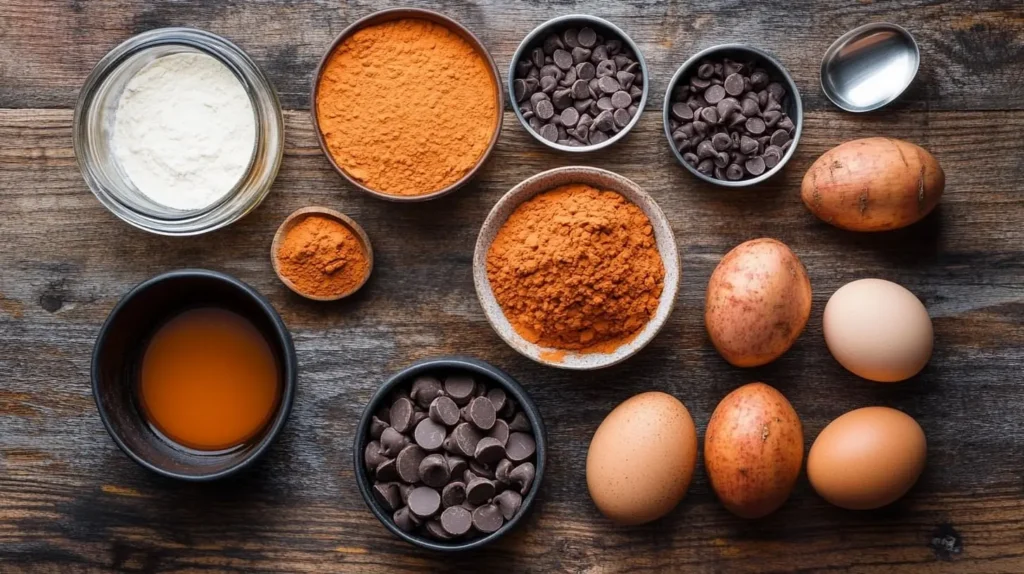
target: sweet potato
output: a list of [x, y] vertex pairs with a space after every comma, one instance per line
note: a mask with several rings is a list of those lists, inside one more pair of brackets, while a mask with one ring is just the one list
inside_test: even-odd
[[812, 164], [803, 179], [801, 193], [803, 201], [809, 210], [820, 219], [837, 227], [853, 231], [883, 231], [901, 228], [919, 221], [934, 209], [943, 193], [945, 182], [944, 172], [938, 162], [929, 152], [914, 144], [896, 139], [874, 137], [846, 142], [828, 151]]
[[724, 398], [715, 409], [707, 428], [704, 448], [705, 462], [710, 484], [721, 502], [731, 512], [743, 518], [761, 518], [780, 508], [788, 498], [799, 476], [803, 459], [803, 437], [801, 421], [790, 403], [779, 391], [763, 383], [751, 383], [735, 390]]
[[710, 278], [705, 305], [705, 325], [711, 341], [722, 356], [731, 364], [741, 367], [752, 367], [766, 364], [776, 359], [788, 350], [803, 331], [809, 318], [811, 306], [811, 287], [805, 268], [795, 254], [784, 244], [776, 240], [764, 238], [749, 241], [739, 245], [724, 256]]

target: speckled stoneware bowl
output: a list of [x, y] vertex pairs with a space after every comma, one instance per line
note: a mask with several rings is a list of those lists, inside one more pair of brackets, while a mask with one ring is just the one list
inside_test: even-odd
[[[491, 325], [502, 339], [521, 354], [540, 363], [559, 368], [575, 370], [593, 370], [617, 364], [634, 355], [650, 342], [664, 325], [672, 311], [678, 291], [681, 275], [680, 259], [672, 229], [665, 215], [652, 198], [631, 180], [609, 171], [597, 168], [581, 166], [568, 166], [539, 173], [521, 182], [503, 196], [491, 211], [483, 225], [476, 244], [473, 262], [474, 282], [478, 298]], [[488, 252], [495, 237], [510, 215], [525, 201], [541, 193], [563, 185], [580, 182], [604, 190], [616, 191], [641, 208], [650, 221], [653, 228], [657, 247], [665, 269], [664, 288], [655, 315], [633, 339], [609, 353], [578, 353], [545, 347], [529, 342], [515, 331], [496, 300], [487, 277], [486, 262]]]

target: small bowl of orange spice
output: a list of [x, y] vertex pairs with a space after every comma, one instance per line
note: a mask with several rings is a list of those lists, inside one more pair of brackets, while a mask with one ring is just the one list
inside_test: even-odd
[[473, 260], [475, 289], [486, 316], [498, 335], [518, 352], [542, 364], [566, 369], [587, 370], [612, 366], [634, 355], [651, 341], [666, 322], [674, 306], [681, 276], [679, 255], [671, 226], [656, 202], [633, 181], [612, 172], [582, 165], [548, 170], [524, 180], [501, 198], [487, 217], [478, 237]]
[[300, 209], [292, 213], [281, 225], [275, 235], [271, 249], [271, 257], [274, 269], [280, 280], [292, 291], [311, 300], [322, 301], [334, 301], [348, 296], [359, 290], [368, 280], [373, 268], [373, 251], [368, 237], [362, 227], [346, 215], [328, 208], [315, 206]]
[[310, 104], [314, 129], [322, 149], [336, 171], [358, 188], [378, 198], [401, 202], [423, 201], [446, 195], [469, 181], [483, 165], [499, 138], [504, 104], [499, 71], [483, 44], [467, 28], [439, 13], [425, 9], [397, 8], [373, 13], [351, 24], [334, 40], [323, 57], [314, 78]]

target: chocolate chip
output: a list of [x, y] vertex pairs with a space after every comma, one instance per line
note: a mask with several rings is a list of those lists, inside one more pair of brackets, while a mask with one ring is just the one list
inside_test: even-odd
[[402, 449], [395, 459], [397, 468], [398, 475], [404, 482], [411, 483], [415, 483], [420, 479], [419, 474], [419, 465], [427, 454], [422, 448], [416, 445], [409, 445]]
[[443, 455], [439, 454], [432, 454], [423, 458], [419, 466], [418, 470], [421, 481], [428, 486], [436, 488], [442, 488], [447, 484], [451, 476], [450, 470], [447, 462]]
[[[475, 389], [476, 383], [471, 377], [463, 375], [454, 375], [446, 378], [444, 382], [444, 388], [449, 397], [458, 405], [462, 405], [467, 403], [471, 397]], [[535, 108], [539, 101], [534, 101]], [[547, 100], [544, 97], [541, 101]]]
[[383, 454], [388, 457], [394, 457], [408, 444], [408, 440], [406, 436], [399, 432], [393, 427], [389, 427], [382, 432], [380, 445]]
[[588, 61], [586, 61], [576, 65], [576, 71], [578, 79], [588, 81], [592, 80], [596, 78], [596, 69], [594, 65]]
[[610, 102], [614, 109], [625, 109], [632, 103], [632, 99], [628, 93], [628, 92], [620, 90], [613, 93], [610, 98]]
[[793, 143], [793, 140], [791, 140], [787, 142], [782, 146], [781, 147], [782, 151], [785, 152], [790, 148]]
[[530, 54], [532, 63], [537, 69], [542, 68], [545, 64], [545, 56], [544, 52], [542, 48], [538, 47], [533, 49]]
[[749, 155], [757, 152], [758, 146], [758, 142], [755, 140], [743, 134], [740, 139], [740, 146], [739, 148], [741, 153]]
[[368, 470], [374, 469], [388, 458], [383, 452], [381, 443], [377, 441], [370, 441], [366, 446], [364, 450], [364, 462]]
[[591, 130], [588, 137], [589, 142], [591, 145], [595, 145], [603, 143], [609, 139], [608, 135], [606, 133], [599, 130]]
[[505, 455], [505, 447], [499, 439], [490, 437], [484, 437], [478, 443], [476, 448], [474, 457], [478, 461], [485, 464], [493, 464], [502, 459]]
[[585, 27], [580, 29], [577, 38], [580, 46], [587, 48], [593, 48], [597, 43], [597, 34], [591, 27]]
[[606, 46], [602, 45], [594, 46], [590, 59], [590, 61], [597, 65], [601, 62], [611, 59]]
[[426, 519], [432, 516], [439, 511], [441, 502], [439, 492], [433, 488], [425, 486], [413, 489], [410, 493], [408, 499], [408, 508], [415, 516], [422, 519]]
[[466, 488], [464, 483], [459, 481], [455, 481], [447, 484], [443, 489], [441, 494], [442, 506], [445, 508], [461, 505], [466, 499]]
[[717, 165], [717, 159], [716, 164], [713, 170], [713, 174], [716, 179], [722, 179], [722, 180], [726, 179], [725, 172], [722, 168]]
[[400, 491], [397, 484], [392, 482], [385, 483], [379, 482], [374, 485], [372, 491], [375, 499], [389, 511], [395, 511], [402, 505], [402, 501]]
[[698, 157], [702, 159], [717, 157], [717, 152], [711, 140], [704, 140], [697, 146], [696, 151]]
[[775, 131], [771, 136], [770, 141], [771, 145], [780, 147], [790, 140], [790, 136], [786, 130], [780, 128]]
[[[561, 112], [560, 118], [562, 126], [572, 127], [577, 124], [579, 117], [579, 112], [573, 107], [569, 107]], [[494, 404], [492, 400], [492, 406]]]
[[615, 75], [618, 82], [623, 89], [628, 90], [632, 86], [636, 76], [630, 72], [622, 71], [618, 71]]
[[453, 538], [453, 536], [444, 530], [439, 520], [430, 520], [425, 523], [424, 529], [426, 533], [435, 538], [441, 540], [449, 540]]
[[478, 443], [482, 437], [481, 433], [471, 423], [460, 423], [453, 431], [451, 435], [461, 455], [471, 457], [475, 454], [475, 450]]
[[515, 432], [531, 432], [532, 427], [527, 416], [523, 412], [519, 412], [508, 422], [509, 430]]
[[712, 105], [716, 104], [726, 96], [726, 92], [723, 86], [717, 85], [713, 85], [705, 90], [704, 97], [707, 102]]
[[380, 439], [384, 431], [389, 425], [385, 422], [376, 416], [373, 416], [371, 420], [370, 427], [370, 435], [372, 439]]
[[683, 155], [684, 162], [685, 162], [694, 167], [698, 166], [699, 158], [693, 153], [687, 153]]
[[393, 429], [400, 433], [407, 432], [411, 427], [412, 418], [414, 410], [412, 401], [408, 398], [402, 397], [395, 401], [391, 406], [390, 415], [391, 425]]
[[734, 181], [742, 179], [744, 174], [743, 169], [740, 165], [736, 164], [732, 164], [727, 167], [725, 172], [725, 176], [727, 180]]
[[578, 39], [578, 30], [574, 28], [568, 28], [562, 32], [561, 37], [565, 46], [575, 49], [580, 46]]
[[540, 70], [540, 78], [542, 79], [545, 77], [553, 77], [556, 81], [561, 79], [563, 77], [564, 73], [559, 67], [553, 64], [545, 64]]
[[731, 147], [732, 141], [731, 137], [725, 133], [716, 133], [712, 138], [711, 142], [715, 150], [723, 151]]
[[510, 434], [506, 447], [507, 457], [514, 462], [523, 462], [532, 456], [535, 452], [536, 446], [534, 438], [530, 434], [523, 432], [514, 432]]
[[625, 128], [628, 124], [631, 118], [629, 112], [625, 109], [616, 109], [613, 113], [613, 119], [616, 127], [620, 128]]
[[741, 107], [741, 111], [744, 116], [751, 117], [758, 115], [760, 111], [758, 103], [756, 99], [744, 98], [740, 103]]
[[468, 502], [479, 505], [487, 502], [495, 495], [495, 485], [491, 480], [480, 477], [476, 477], [469, 481], [466, 486], [466, 496]]
[[598, 63], [596, 67], [596, 73], [597, 77], [614, 76], [617, 71], [614, 61], [610, 60], [603, 60]]
[[400, 529], [406, 532], [409, 532], [413, 530], [418, 526], [417, 522], [413, 519], [412, 515], [407, 506], [405, 506], [394, 512], [393, 519], [395, 525]]
[[637, 85], [633, 85], [628, 90], [634, 102], [638, 101], [642, 98], [643, 92]]
[[767, 89], [769, 96], [777, 102], [780, 102], [786, 94], [786, 91], [780, 83], [776, 82], [768, 83]]
[[503, 516], [501, 511], [496, 504], [486, 504], [475, 509], [472, 514], [473, 520], [473, 526], [482, 533], [492, 533], [498, 530], [504, 522]]
[[752, 117], [753, 118], [748, 118], [745, 124], [746, 129], [749, 133], [757, 135], [764, 133], [766, 126], [764, 121], [760, 118]]
[[444, 425], [429, 418], [425, 418], [415, 427], [414, 436], [416, 444], [427, 451], [435, 451], [440, 449], [446, 436], [446, 429]]
[[693, 118], [693, 109], [685, 103], [677, 102], [671, 105], [671, 116], [681, 121], [691, 121]]
[[540, 79], [539, 85], [541, 92], [550, 95], [555, 89], [558, 83], [554, 77], [550, 76], [545, 76]]
[[750, 76], [750, 82], [753, 88], [757, 90], [765, 88], [769, 82], [769, 75], [763, 70], [755, 70]]
[[757, 93], [758, 97], [758, 103], [763, 109], [767, 104], [769, 99], [769, 95], [767, 91], [763, 89]]
[[772, 127], [776, 125], [780, 120], [782, 116], [781, 112], [777, 110], [771, 110], [763, 113], [762, 117], [767, 127]]
[[738, 100], [732, 97], [724, 98], [716, 104], [716, 108], [719, 118], [724, 119], [733, 114], [742, 112], [742, 108]]
[[565, 46], [561, 38], [556, 34], [550, 34], [544, 39], [543, 46], [543, 50], [545, 54], [551, 55], [560, 49], [564, 49]]
[[441, 383], [435, 377], [423, 376], [416, 378], [412, 385], [410, 392], [410, 398], [418, 405], [424, 409], [428, 408], [432, 401], [436, 398], [443, 395], [444, 393]]
[[789, 117], [783, 117], [777, 124], [778, 128], [786, 130], [791, 136], [794, 130], [795, 130], [795, 126], [792, 121]]
[[744, 90], [744, 78], [738, 73], [733, 73], [727, 76], [723, 84], [723, 89], [726, 94], [733, 96], [738, 96], [742, 94]]
[[536, 471], [533, 463], [529, 462], [525, 462], [512, 469], [509, 474], [509, 482], [520, 487], [520, 493], [525, 496], [532, 485], [535, 477]]
[[[473, 399], [468, 406], [470, 417], [470, 421], [478, 428], [485, 431], [493, 427], [496, 417], [496, 412], [492, 402], [486, 397], [481, 396]], [[566, 110], [575, 113], [574, 109], [570, 108]]]
[[703, 174], [708, 175], [712, 173], [714, 168], [714, 162], [710, 159], [703, 159], [697, 166], [696, 168], [698, 172]]
[[588, 143], [588, 137], [590, 132], [589, 128], [590, 124], [578, 124], [575, 130], [571, 135], [579, 141], [584, 143]]
[[689, 83], [691, 87], [694, 91], [699, 91], [703, 93], [707, 88], [712, 85], [710, 80], [698, 77], [690, 77]]
[[526, 59], [522, 59], [517, 62], [516, 67], [516, 78], [525, 78], [529, 72], [533, 64], [530, 60]]
[[437, 423], [449, 426], [453, 426], [458, 423], [460, 417], [459, 408], [451, 398], [446, 396], [436, 397], [429, 406], [428, 413], [430, 419]]
[[490, 479], [494, 479], [494, 469], [493, 465], [482, 462], [475, 458], [469, 460], [468, 465], [469, 470], [476, 476]]
[[[714, 159], [714, 161], [716, 168], [723, 169], [728, 165], [730, 160], [730, 156], [728, 152], [723, 151], [719, 151]], [[718, 179], [724, 179], [724, 171], [723, 173], [723, 177]]]
[[556, 49], [553, 54], [553, 59], [556, 66], [563, 70], [569, 70], [573, 65], [573, 57], [569, 52], [562, 49]]
[[386, 459], [375, 468], [374, 477], [376, 481], [385, 482], [392, 482], [400, 479], [397, 469], [396, 459]]
[[697, 73], [698, 78], [707, 80], [711, 78], [714, 74], [714, 65], [710, 63], [706, 62], [699, 66]]
[[539, 79], [539, 68], [535, 67], [531, 67], [528, 73], [527, 74], [527, 79], [532, 79], [536, 80]]
[[510, 479], [509, 475], [514, 465], [512, 462], [507, 459], [502, 459], [495, 465], [495, 478], [500, 482], [506, 484], [510, 484]]
[[473, 524], [473, 517], [470, 511], [460, 506], [453, 505], [447, 508], [441, 513], [440, 520], [441, 525], [445, 532], [454, 537], [462, 536], [468, 533]]
[[522, 504], [522, 496], [514, 490], [506, 490], [496, 495], [493, 500], [493, 503], [497, 504], [505, 520], [511, 520], [519, 510]]
[[539, 133], [543, 139], [553, 142], [558, 140], [558, 131], [556, 126], [550, 124], [546, 124], [539, 129]]
[[745, 163], [745, 167], [747, 172], [755, 176], [763, 174], [766, 168], [765, 160], [759, 156], [747, 160]]
[[621, 89], [621, 87], [616, 79], [611, 76], [598, 77], [598, 87], [603, 94], [610, 95]]
[[555, 90], [551, 100], [556, 110], [563, 110], [572, 106], [573, 100], [571, 94], [571, 89], [566, 88], [558, 90]]
[[702, 120], [707, 123], [713, 125], [717, 123], [719, 119], [716, 107], [710, 107], [701, 108], [700, 115]]

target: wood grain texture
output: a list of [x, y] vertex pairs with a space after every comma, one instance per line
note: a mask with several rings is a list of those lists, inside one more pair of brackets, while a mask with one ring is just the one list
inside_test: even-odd
[[[622, 25], [643, 45], [655, 75], [652, 103], [628, 138], [605, 152], [581, 157], [558, 156], [533, 141], [508, 112], [496, 154], [471, 184], [449, 197], [419, 205], [395, 205], [365, 196], [338, 177], [320, 152], [306, 111], [286, 112], [286, 157], [273, 191], [259, 210], [227, 229], [199, 238], [169, 239], [138, 232], [111, 216], [85, 188], [71, 150], [71, 109], [78, 86], [103, 52], [135, 31], [184, 22], [232, 37], [268, 70], [289, 109], [306, 107], [309, 77], [324, 46], [348, 22], [377, 8], [380, 3], [276, 2], [37, 2], [9, 0], [0, 4], [0, 108], [0, 159], [0, 571], [235, 571], [795, 572], [1024, 572], [1024, 420], [1019, 409], [1024, 368], [1024, 163], [1019, 142], [1024, 126], [1021, 62], [1024, 19], [1019, 2], [790, 3], [754, 8], [735, 1], [629, 3], [483, 2], [444, 9], [481, 35], [504, 70], [519, 38], [546, 17], [575, 10], [606, 16]], [[119, 452], [98, 420], [87, 376], [93, 341], [106, 314], [131, 286], [154, 274], [179, 267], [206, 267], [231, 273], [266, 293], [294, 334], [301, 369], [294, 413], [278, 443], [257, 468], [219, 485], [180, 485], [148, 474]], [[636, 181], [657, 200], [672, 222], [683, 257], [683, 282], [675, 313], [651, 346], [624, 364], [598, 373], [573, 374], [542, 367], [516, 354], [491, 331], [474, 296], [470, 265], [477, 230], [500, 194], [539, 170], [577, 163], [606, 167]], [[688, 404], [701, 436], [714, 407], [730, 390], [753, 379], [766, 381], [785, 393], [803, 420], [807, 445], [829, 421], [849, 409], [872, 404], [892, 405], [917, 417], [929, 439], [928, 468], [908, 497], [888, 509], [857, 514], [830, 507], [801, 478], [791, 500], [776, 514], [752, 523], [733, 518], [715, 500], [700, 464], [690, 494], [674, 513], [651, 525], [621, 529], [602, 520], [586, 494], [583, 466], [591, 435], [610, 408], [639, 391], [664, 389]], [[389, 374], [418, 358], [450, 353], [471, 354], [505, 369], [527, 387], [545, 417], [551, 444], [550, 465], [536, 509], [515, 533], [486, 550], [451, 558], [420, 551], [391, 536], [366, 509], [354, 483], [350, 453], [355, 421], [374, 390]], [[697, 47], [738, 38], [780, 54], [804, 92], [808, 112], [798, 152], [782, 174], [755, 190], [727, 191], [702, 184], [674, 163], [660, 126], [660, 95], [674, 68]], [[815, 292], [811, 323], [793, 349], [774, 364], [750, 371], [728, 367], [707, 341], [702, 322], [704, 287], [719, 258], [733, 246], [760, 235], [785, 241], [805, 263]], [[860, 236], [831, 228], [807, 213], [799, 198], [800, 177], [815, 158], [843, 140], [876, 135], [908, 139], [932, 151], [947, 172], [946, 194], [938, 210], [909, 230]], [[874, 276], [894, 280], [923, 298], [934, 320], [937, 350], [923, 374], [902, 385], [882, 386], [859, 380], [832, 360], [821, 337], [821, 312], [831, 292], [852, 279]], [[292, 209], [315, 204], [336, 208], [358, 220], [373, 241], [377, 266], [367, 286], [351, 299], [326, 305], [305, 301], [276, 281], [268, 254], [273, 232]], [[817, 58], [842, 30], [875, 19], [905, 24], [919, 37], [924, 57], [921, 75], [908, 97], [886, 112], [854, 117], [829, 107], [817, 88]]]

